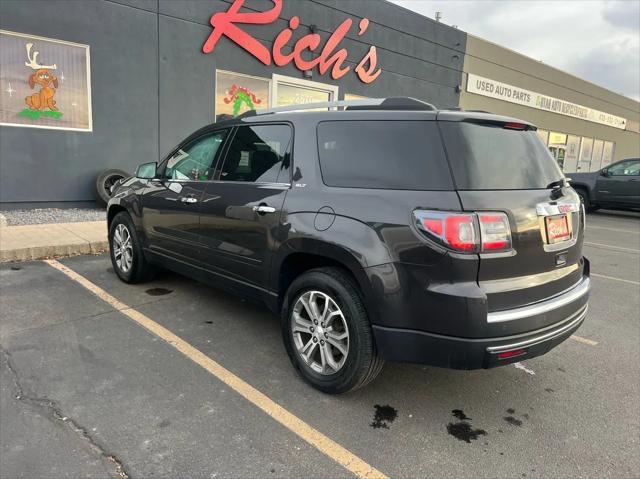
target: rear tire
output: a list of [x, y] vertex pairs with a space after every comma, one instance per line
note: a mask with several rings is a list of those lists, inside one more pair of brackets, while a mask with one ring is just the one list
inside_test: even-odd
[[154, 268], [145, 258], [136, 229], [130, 216], [127, 212], [121, 211], [113, 219], [109, 228], [109, 244], [111, 261], [115, 272], [120, 279], [125, 282], [131, 284], [139, 283], [148, 281], [152, 279], [154, 272]]
[[307, 382], [320, 391], [330, 394], [341, 394], [363, 387], [374, 379], [381, 371], [384, 361], [377, 356], [372, 329], [358, 288], [351, 277], [340, 268], [326, 267], [309, 271], [295, 279], [289, 288], [284, 299], [282, 311], [282, 330], [285, 347], [293, 365]]

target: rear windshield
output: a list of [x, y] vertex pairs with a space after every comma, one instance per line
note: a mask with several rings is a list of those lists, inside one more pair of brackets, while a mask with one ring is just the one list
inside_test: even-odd
[[443, 122], [439, 123], [441, 128], [449, 161], [453, 172], [457, 188], [463, 190], [543, 189], [563, 177], [557, 164], [539, 138], [535, 131], [505, 129], [501, 126], [460, 122]]
[[338, 187], [373, 188], [412, 190], [452, 190], [453, 186], [436, 123], [432, 121], [352, 121], [322, 121], [318, 126], [318, 145], [320, 162], [323, 180], [326, 185]]

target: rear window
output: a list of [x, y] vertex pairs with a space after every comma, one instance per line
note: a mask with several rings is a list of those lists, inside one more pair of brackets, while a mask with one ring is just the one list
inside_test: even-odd
[[318, 124], [318, 141], [320, 164], [324, 183], [329, 186], [342, 187], [413, 190], [453, 190], [453, 185], [436, 124], [432, 121], [329, 121]]
[[557, 164], [539, 138], [535, 131], [506, 129], [498, 125], [457, 122], [439, 122], [457, 188], [463, 190], [544, 189], [551, 183], [562, 178], [562, 174]]

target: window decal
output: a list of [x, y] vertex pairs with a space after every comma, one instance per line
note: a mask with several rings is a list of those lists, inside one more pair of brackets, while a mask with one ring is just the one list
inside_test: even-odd
[[89, 46], [15, 32], [0, 30], [0, 124], [7, 126], [29, 127], [81, 131], [92, 131]]

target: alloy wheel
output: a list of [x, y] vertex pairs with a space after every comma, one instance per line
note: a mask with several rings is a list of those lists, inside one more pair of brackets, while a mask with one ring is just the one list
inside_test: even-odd
[[347, 324], [343, 313], [334, 300], [328, 295], [319, 291], [307, 291], [298, 298], [292, 310], [292, 317], [290, 323], [295, 347], [299, 356], [312, 370], [323, 375], [335, 374], [343, 367], [347, 358], [349, 349], [349, 334]]
[[123, 273], [127, 273], [131, 268], [133, 260], [133, 248], [131, 235], [126, 225], [121, 223], [116, 226], [113, 237], [113, 253], [116, 264]]

